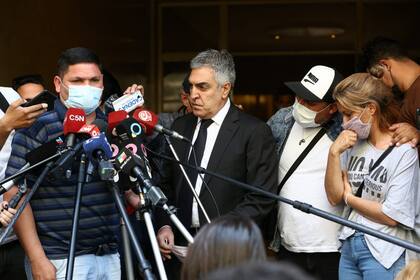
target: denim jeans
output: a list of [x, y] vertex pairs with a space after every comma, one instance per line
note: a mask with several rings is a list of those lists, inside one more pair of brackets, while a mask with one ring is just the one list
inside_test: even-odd
[[387, 269], [375, 259], [369, 250], [363, 234], [357, 232], [357, 233], [344, 241], [341, 252], [341, 256], [339, 266], [339, 279], [342, 280], [378, 280], [376, 279], [385, 280], [393, 280], [401, 269], [405, 266], [405, 253], [403, 253], [397, 261], [388, 269]]
[[[118, 253], [114, 254], [110, 254], [101, 256], [97, 256], [93, 254], [82, 255], [75, 257], [74, 267], [73, 272], [73, 279], [90, 280], [95, 280], [99, 279], [104, 280], [110, 280], [121, 279], [121, 275], [119, 254]], [[56, 275], [56, 279], [59, 280], [65, 279], [66, 273], [67, 259], [60, 259], [58, 260], [50, 260], [57, 270]], [[32, 274], [30, 264], [27, 258], [25, 260], [25, 268], [28, 279], [32, 280]]]

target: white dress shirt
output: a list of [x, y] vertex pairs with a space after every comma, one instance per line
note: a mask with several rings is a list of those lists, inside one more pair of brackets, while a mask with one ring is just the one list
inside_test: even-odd
[[[205, 147], [202, 159], [200, 165], [203, 168], [207, 168], [208, 163], [215, 143], [221, 126], [229, 110], [231, 102], [230, 102], [229, 98], [225, 104], [213, 118], [212, 116], [213, 123], [208, 127], [207, 131], [207, 135]], [[199, 218], [197, 201], [193, 197], [192, 210], [192, 227], [200, 227], [200, 223]], [[199, 196], [202, 188], [202, 175], [198, 174], [195, 186], [195, 190]], [[201, 120], [202, 119], [198, 118], [196, 127], [193, 136], [192, 143], [194, 144], [197, 138], [198, 134], [201, 124]], [[191, 153], [191, 148], [189, 153]]]

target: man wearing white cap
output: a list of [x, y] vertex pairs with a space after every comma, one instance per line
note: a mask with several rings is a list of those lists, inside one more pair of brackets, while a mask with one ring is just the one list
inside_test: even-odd
[[[297, 200], [308, 203], [315, 207], [337, 215], [341, 215], [343, 205], [334, 207], [330, 205], [327, 199], [324, 187], [324, 181], [329, 147], [338, 135], [341, 129], [341, 117], [337, 112], [337, 108], [332, 96], [333, 89], [342, 79], [342, 75], [332, 68], [319, 65], [311, 68], [301, 81], [284, 83], [296, 94], [296, 101], [292, 106], [278, 110], [268, 122], [276, 142], [276, 149], [280, 158], [279, 169], [280, 195], [292, 200]], [[332, 222], [313, 215], [309, 215], [281, 202], [278, 206], [278, 212], [274, 238], [270, 246], [273, 251], [278, 252], [279, 258], [295, 263], [319, 279], [338, 279], [339, 243], [337, 236], [339, 225]]]

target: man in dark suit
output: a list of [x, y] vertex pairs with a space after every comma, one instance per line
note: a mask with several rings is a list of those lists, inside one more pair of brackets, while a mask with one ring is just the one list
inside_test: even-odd
[[[235, 80], [235, 69], [232, 56], [226, 51], [208, 50], [198, 54], [191, 62], [191, 73], [189, 79], [191, 89], [188, 98], [193, 113], [177, 119], [171, 128], [192, 140], [196, 156], [196, 161], [200, 166], [212, 171], [255, 186], [259, 186], [265, 190], [276, 194], [278, 166], [278, 161], [275, 151], [275, 143], [270, 130], [265, 123], [239, 110], [229, 99]], [[192, 171], [187, 170], [190, 180], [211, 220], [222, 215], [246, 216], [260, 223], [264, 217], [274, 206], [274, 201], [252, 192], [247, 191], [216, 178], [206, 175], [203, 182], [201, 177]], [[160, 183], [169, 200], [169, 204], [175, 205], [179, 209], [177, 215], [186, 228], [193, 234], [197, 232], [199, 228], [207, 222], [197, 204], [193, 199], [192, 193], [178, 166], [173, 163], [166, 163], [165, 169], [166, 175]], [[169, 257], [174, 241], [174, 234], [167, 218], [158, 215], [157, 221], [161, 226], [157, 236], [161, 251], [165, 257]], [[181, 161], [194, 164], [194, 156], [189, 145], [180, 141], [172, 140], [173, 145]], [[179, 233], [175, 232], [175, 239], [177, 244], [187, 244]]]

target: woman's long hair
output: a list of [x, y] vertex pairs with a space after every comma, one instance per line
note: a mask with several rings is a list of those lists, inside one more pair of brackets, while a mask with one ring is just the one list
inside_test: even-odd
[[333, 94], [333, 98], [342, 106], [346, 109], [352, 111], [360, 111], [370, 103], [374, 104], [376, 108], [376, 117], [380, 131], [386, 132], [391, 125], [398, 122], [400, 117], [400, 112], [398, 104], [394, 98], [391, 90], [380, 80], [367, 73], [355, 73], [346, 78], [337, 85]]
[[194, 243], [190, 245], [186, 259], [184, 261], [182, 272], [182, 279], [187, 280], [195, 280], [204, 278], [210, 272], [216, 269], [230, 266], [253, 260], [266, 260], [266, 255], [263, 240], [260, 230], [256, 224], [250, 219], [239, 217], [222, 217], [205, 226], [199, 231], [194, 240]]

